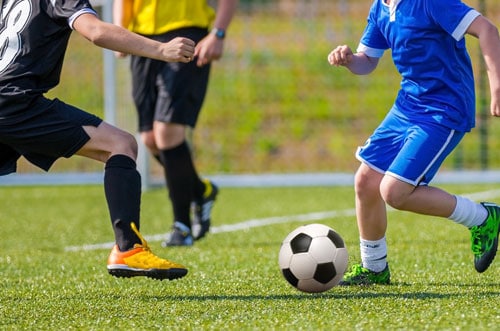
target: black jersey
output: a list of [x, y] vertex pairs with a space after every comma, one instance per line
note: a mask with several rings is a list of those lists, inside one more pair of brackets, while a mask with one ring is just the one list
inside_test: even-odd
[[54, 87], [59, 83], [62, 66], [73, 23], [76, 18], [84, 13], [96, 14], [88, 0], [3, 0], [0, 18], [0, 118], [4, 118], [26, 110], [26, 108], [33, 100]]

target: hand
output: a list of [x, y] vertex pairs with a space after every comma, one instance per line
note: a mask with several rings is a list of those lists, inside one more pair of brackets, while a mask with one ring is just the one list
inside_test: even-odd
[[195, 47], [195, 42], [190, 39], [182, 37], [177, 37], [168, 42], [163, 44], [162, 51], [165, 61], [174, 62], [181, 62], [185, 63], [189, 62], [193, 60]]
[[116, 58], [124, 58], [128, 56], [128, 54], [126, 53], [115, 51], [114, 50], [114, 54]]
[[340, 45], [342, 46], [338, 46], [328, 54], [328, 61], [330, 65], [337, 66], [346, 66], [350, 64], [353, 58], [353, 53], [349, 46], [345, 45]]
[[492, 96], [490, 108], [491, 115], [496, 117], [500, 117], [500, 106], [499, 99], [496, 99], [498, 98]]
[[196, 45], [195, 56], [197, 56], [197, 60], [196, 64], [200, 67], [209, 63], [214, 60], [220, 59], [223, 53], [223, 40], [219, 39], [212, 33], [210, 33], [204, 38]]

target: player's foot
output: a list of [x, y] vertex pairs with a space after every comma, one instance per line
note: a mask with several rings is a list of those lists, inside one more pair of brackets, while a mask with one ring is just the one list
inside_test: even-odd
[[159, 257], [152, 253], [147, 243], [137, 229], [134, 223], [130, 223], [133, 230], [141, 240], [141, 244], [135, 244], [133, 249], [123, 252], [120, 251], [117, 245], [114, 246], [108, 258], [107, 265], [108, 272], [115, 277], [124, 277], [128, 278], [138, 276], [145, 276], [150, 278], [162, 280], [167, 279], [171, 280], [183, 277], [187, 274], [188, 270], [182, 265]]
[[194, 239], [198, 240], [204, 237], [209, 231], [211, 223], [211, 212], [218, 193], [218, 187], [214, 183], [207, 179], [202, 179], [206, 187], [203, 197], [199, 200], [193, 202], [193, 227]]
[[481, 204], [488, 210], [488, 216], [483, 224], [478, 226], [474, 226], [470, 228], [471, 236], [471, 248], [474, 255], [474, 265], [477, 272], [484, 272], [490, 265], [494, 259], [497, 251], [498, 243], [498, 238], [500, 230], [500, 207], [497, 205], [492, 203], [482, 202]]
[[170, 237], [164, 242], [162, 244], [163, 247], [182, 246], [193, 246], [193, 237], [189, 228], [184, 224], [179, 222], [175, 222], [174, 225], [173, 230], [170, 234]]
[[345, 273], [343, 279], [339, 284], [340, 285], [348, 286], [349, 285], [362, 285], [385, 284], [390, 284], [390, 271], [388, 265], [386, 265], [385, 269], [380, 272], [374, 272], [364, 267], [360, 264], [354, 264], [349, 271]]

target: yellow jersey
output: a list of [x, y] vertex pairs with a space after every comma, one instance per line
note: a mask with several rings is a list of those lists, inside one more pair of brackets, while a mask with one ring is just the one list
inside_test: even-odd
[[208, 28], [212, 23], [215, 17], [215, 9], [209, 5], [206, 0], [133, 0], [132, 16], [128, 29], [134, 32], [145, 35], [156, 35], [180, 28], [193, 27]]

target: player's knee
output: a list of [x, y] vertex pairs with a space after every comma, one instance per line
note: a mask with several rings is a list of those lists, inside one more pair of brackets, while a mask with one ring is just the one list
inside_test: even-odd
[[401, 186], [397, 181], [383, 179], [381, 183], [380, 188], [380, 193], [383, 200], [390, 206], [396, 209], [402, 209], [405, 204], [407, 200], [408, 196], [407, 192]]
[[366, 196], [371, 198], [374, 194], [378, 194], [380, 182], [378, 176], [373, 176], [373, 173], [365, 171], [361, 169], [356, 172], [354, 180], [354, 186], [356, 194], [358, 198], [362, 199]]
[[111, 154], [121, 154], [129, 156], [135, 160], [137, 158], [138, 148], [137, 142], [134, 136], [124, 131], [122, 131], [112, 137], [111, 142]]
[[154, 136], [153, 131], [150, 131], [146, 132], [142, 132], [141, 135], [141, 140], [143, 143], [153, 154], [157, 154], [157, 150], [158, 150], [155, 140]]

